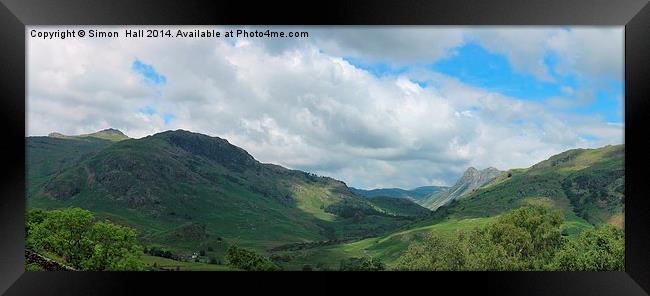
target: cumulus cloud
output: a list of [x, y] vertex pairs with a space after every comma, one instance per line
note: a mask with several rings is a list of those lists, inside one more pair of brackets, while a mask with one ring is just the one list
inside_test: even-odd
[[[450, 185], [468, 166], [500, 168], [527, 167], [556, 153], [575, 147], [594, 147], [622, 141], [622, 127], [605, 123], [598, 115], [551, 112], [552, 105], [521, 100], [467, 85], [457, 79], [417, 66], [405, 73], [378, 77], [349, 63], [345, 58], [352, 56], [372, 62], [399, 63], [423, 63], [444, 57], [475, 32], [453, 29], [420, 28], [374, 29], [354, 28], [329, 30], [307, 27], [311, 38], [284, 42], [280, 40], [206, 39], [80, 39], [50, 40], [28, 39], [28, 135], [42, 135], [55, 131], [71, 134], [87, 133], [109, 127], [119, 128], [131, 137], [141, 137], [169, 129], [185, 129], [224, 138], [248, 151], [258, 160], [334, 177], [356, 187], [413, 187], [427, 185]], [[548, 74], [525, 59], [527, 50], [535, 51], [542, 39], [558, 51], [565, 50], [562, 32], [551, 38], [546, 35], [528, 39], [533, 44], [515, 54], [505, 50], [518, 44], [485, 46], [512, 56], [514, 66], [541, 76]], [[566, 71], [597, 73], [599, 68], [585, 66], [594, 60], [578, 54], [566, 57]], [[541, 53], [530, 53], [534, 61]], [[152, 81], [143, 76], [158, 77]]]

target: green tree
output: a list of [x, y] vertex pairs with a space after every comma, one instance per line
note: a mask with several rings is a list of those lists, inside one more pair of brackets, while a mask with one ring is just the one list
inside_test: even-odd
[[120, 270], [143, 270], [144, 266], [139, 259], [143, 251], [141, 247], [137, 244], [137, 236], [135, 230], [123, 226], [102, 222], [98, 222], [92, 226], [88, 235], [93, 244], [93, 250], [92, 255], [83, 262], [84, 269], [91, 270], [105, 270], [109, 271]]
[[36, 252], [50, 254], [61, 257], [65, 263], [81, 270], [144, 270], [144, 264], [139, 260], [143, 250], [137, 243], [137, 233], [129, 227], [116, 225], [105, 222], [99, 222], [95, 223], [93, 214], [89, 211], [77, 208], [69, 208], [47, 212], [37, 210], [28, 212], [27, 218], [28, 228], [26, 244]]
[[226, 252], [225, 259], [229, 265], [246, 270], [253, 271], [275, 271], [280, 270], [280, 267], [267, 258], [263, 256], [252, 251], [241, 248], [235, 245], [231, 245]]
[[578, 238], [568, 241], [555, 255], [553, 263], [553, 267], [558, 270], [573, 271], [607, 271], [624, 270], [624, 255], [625, 251], [624, 238], [624, 230], [611, 225], [604, 225], [595, 229], [584, 231]]
[[457, 241], [451, 241], [445, 240], [435, 235], [427, 234], [420, 243], [418, 240], [410, 244], [407, 250], [398, 260], [395, 268], [398, 270], [430, 270], [434, 271], [445, 270], [456, 270], [461, 269], [464, 265], [464, 255]]
[[60, 256], [68, 263], [73, 266], [78, 268], [82, 266], [82, 261], [90, 256], [92, 252], [92, 244], [87, 235], [92, 225], [94, 216], [88, 211], [77, 208], [67, 209], [50, 211], [42, 221], [41, 223], [31, 225], [27, 240], [29, 245], [33, 247], [35, 251], [39, 252], [46, 251], [51, 252]]

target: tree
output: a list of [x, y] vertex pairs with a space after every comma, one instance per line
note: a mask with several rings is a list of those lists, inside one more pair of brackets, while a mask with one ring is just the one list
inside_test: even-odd
[[33, 247], [35, 251], [46, 251], [54, 253], [62, 257], [66, 262], [75, 267], [80, 268], [84, 259], [90, 257], [93, 248], [92, 243], [87, 236], [88, 231], [92, 225], [94, 216], [88, 211], [77, 208], [67, 209], [50, 211], [39, 224], [31, 224], [28, 236], [29, 245]]
[[553, 263], [554, 269], [568, 271], [607, 271], [624, 270], [624, 257], [625, 253], [624, 234], [623, 230], [611, 225], [604, 225], [594, 229], [586, 230], [577, 238], [573, 240], [569, 240], [555, 255]]
[[225, 258], [229, 265], [246, 270], [253, 271], [275, 271], [280, 270], [280, 267], [278, 266], [269, 259], [263, 256], [252, 251], [241, 248], [235, 245], [231, 245], [228, 249], [226, 253]]
[[36, 252], [53, 254], [62, 258], [66, 263], [80, 270], [144, 270], [144, 264], [139, 260], [143, 250], [137, 243], [135, 230], [125, 226], [121, 226], [105, 222], [94, 222], [94, 217], [91, 212], [78, 208], [70, 208], [46, 212], [38, 211], [28, 212], [28, 220], [27, 245]]
[[126, 227], [103, 222], [100, 222], [93, 225], [89, 233], [89, 238], [94, 244], [92, 255], [83, 262], [84, 269], [91, 270], [104, 270], [108, 271], [121, 270], [143, 270], [143, 265], [139, 259], [142, 249], [137, 243], [136, 238], [136, 233], [133, 229]]
[[464, 264], [464, 257], [458, 244], [458, 241], [445, 240], [435, 235], [429, 234], [424, 237], [423, 242], [414, 242], [410, 244], [406, 252], [399, 258], [395, 268], [398, 270], [460, 270]]

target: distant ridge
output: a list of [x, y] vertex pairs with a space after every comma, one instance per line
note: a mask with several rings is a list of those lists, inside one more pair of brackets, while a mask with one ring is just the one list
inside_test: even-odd
[[65, 135], [61, 133], [57, 132], [48, 133], [48, 137], [57, 138], [69, 139], [88, 138], [88, 137], [102, 139], [116, 142], [124, 140], [131, 139], [119, 130], [112, 128], [108, 128], [103, 130], [88, 134], [84, 134], [75, 136]]
[[398, 198], [407, 198], [419, 203], [425, 200], [426, 197], [431, 194], [437, 192], [447, 189], [449, 187], [441, 186], [422, 186], [409, 190], [398, 188], [380, 188], [368, 190], [361, 189], [355, 188], [350, 188], [353, 192], [364, 197], [381, 197], [379, 196]]

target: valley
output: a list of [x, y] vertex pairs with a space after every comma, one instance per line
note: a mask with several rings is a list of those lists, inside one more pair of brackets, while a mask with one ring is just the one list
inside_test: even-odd
[[504, 213], [525, 206], [543, 206], [559, 210], [565, 218], [561, 226], [562, 235], [570, 239], [597, 225], [612, 224], [624, 228], [624, 145], [608, 146], [596, 149], [575, 149], [556, 155], [529, 168], [506, 170], [469, 168], [452, 187], [426, 186], [409, 190], [393, 188], [367, 190], [352, 188], [340, 180], [258, 161], [246, 151], [223, 139], [182, 130], [168, 131], [133, 140], [114, 128], [75, 137], [54, 133], [46, 137], [27, 137], [27, 204], [30, 209], [55, 209], [76, 207], [88, 210], [99, 220], [134, 228], [138, 234], [138, 242], [144, 247], [143, 262], [151, 269], [206, 270], [238, 270], [223, 263], [230, 246], [247, 248], [265, 256], [285, 270], [300, 270], [308, 267], [313, 270], [337, 270], [342, 260], [366, 257], [378, 258], [390, 269], [413, 241], [420, 241], [427, 233], [449, 238], [457, 233], [488, 225]]

